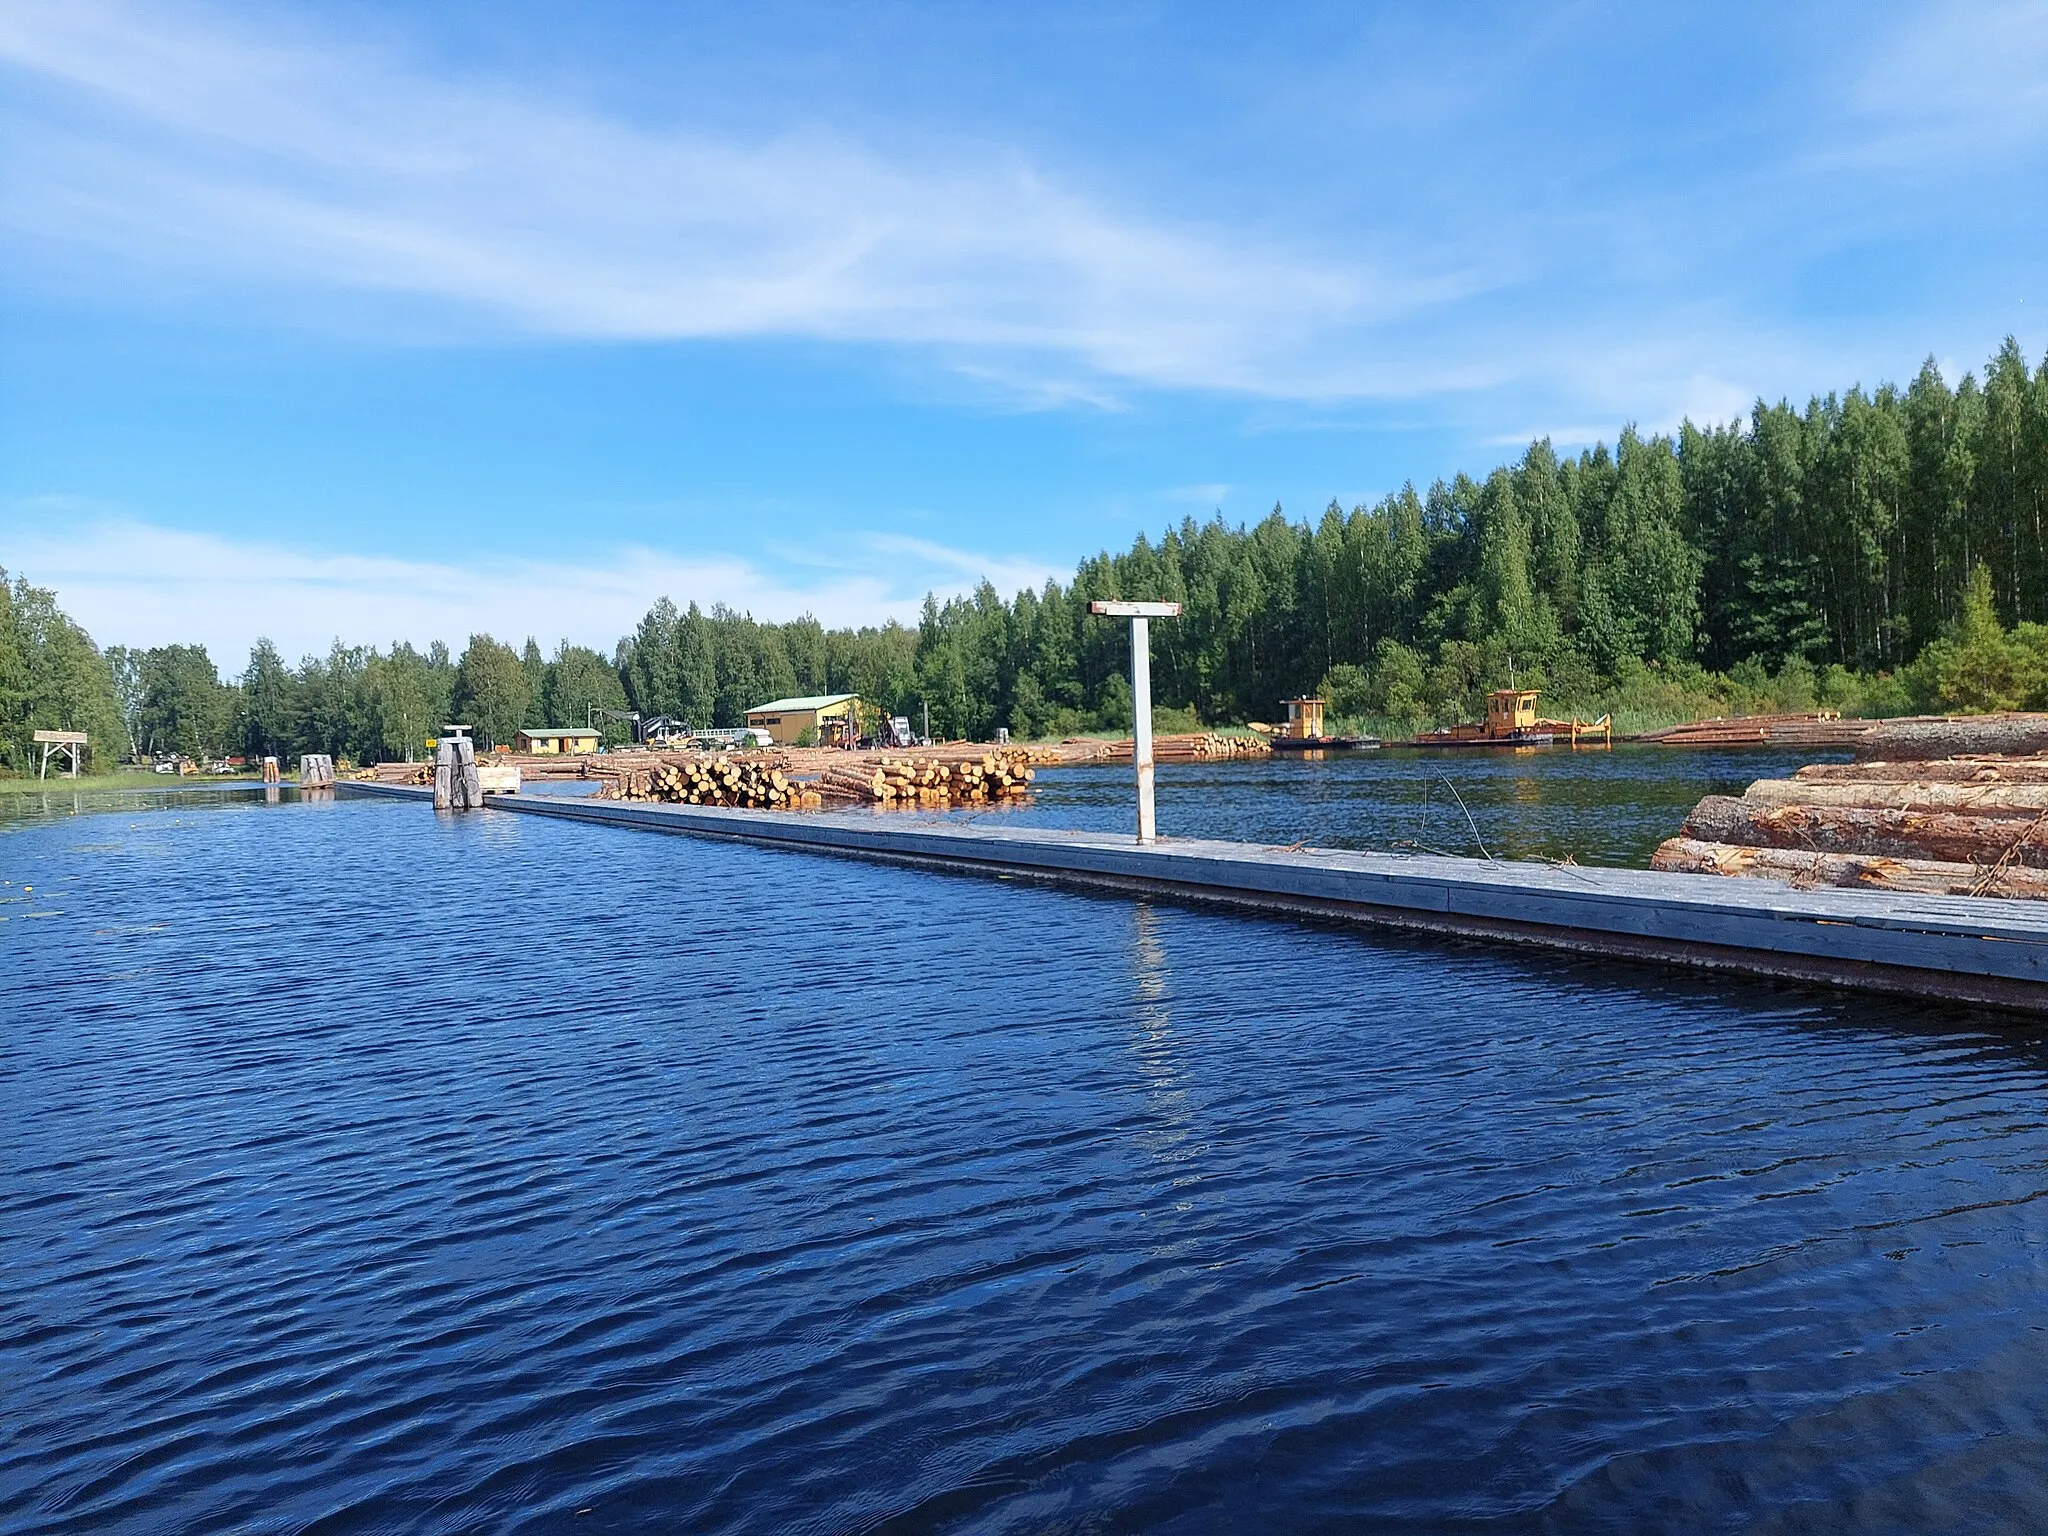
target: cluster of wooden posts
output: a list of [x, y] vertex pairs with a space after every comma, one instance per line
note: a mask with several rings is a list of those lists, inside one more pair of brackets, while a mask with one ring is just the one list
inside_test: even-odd
[[[1258, 735], [1237, 736], [1208, 732], [1156, 736], [1153, 741], [1153, 758], [1158, 762], [1241, 759], [1270, 757], [1274, 751], [1269, 739]], [[1130, 762], [1134, 755], [1134, 742], [1126, 739], [1111, 744], [1104, 758], [1109, 761]]]
[[1759, 780], [1740, 797], [1711, 796], [1699, 802], [1677, 837], [1662, 844], [1652, 866], [1664, 871], [1765, 877], [1807, 885], [1864, 887], [1934, 894], [2048, 898], [2048, 754], [2017, 756], [1974, 754], [1933, 761], [1876, 761], [1803, 767], [1792, 780]]
[[433, 780], [435, 810], [465, 811], [483, 808], [485, 790], [472, 742], [467, 736], [443, 736], [437, 743]]
[[761, 809], [813, 809], [824, 803], [815, 789], [785, 774], [786, 757], [707, 757], [691, 753], [661, 756], [651, 765], [625, 768], [602, 776], [599, 798]]
[[828, 800], [885, 805], [940, 807], [956, 804], [1021, 800], [1029, 794], [1034, 774], [1031, 751], [1021, 748], [996, 748], [975, 757], [944, 759], [927, 757], [881, 758], [878, 763], [828, 768], [818, 782], [818, 792]]

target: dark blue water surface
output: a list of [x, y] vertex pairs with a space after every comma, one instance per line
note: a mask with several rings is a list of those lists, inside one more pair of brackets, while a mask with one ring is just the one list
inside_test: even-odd
[[2048, 1521], [2048, 1041], [1993, 1016], [1214, 913], [488, 812], [454, 819], [395, 802], [279, 803], [248, 795], [139, 797], [100, 815], [18, 810], [0, 838], [0, 1273], [0, 1528], [10, 1532], [2037, 1530]]

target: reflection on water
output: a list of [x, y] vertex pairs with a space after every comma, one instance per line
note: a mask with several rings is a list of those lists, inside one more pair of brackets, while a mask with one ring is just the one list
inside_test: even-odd
[[1171, 1161], [1187, 1138], [1186, 1099], [1176, 1068], [1170, 1002], [1170, 975], [1161, 913], [1150, 902], [1141, 900], [1130, 903], [1134, 984], [1131, 1012], [1132, 1055], [1159, 1123], [1143, 1140], [1153, 1156]]

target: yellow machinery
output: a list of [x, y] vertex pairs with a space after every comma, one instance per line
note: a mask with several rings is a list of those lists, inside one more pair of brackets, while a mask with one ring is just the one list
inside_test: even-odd
[[1548, 746], [1562, 737], [1575, 747], [1588, 740], [1611, 746], [1611, 718], [1603, 715], [1598, 721], [1540, 719], [1535, 709], [1539, 691], [1516, 688], [1494, 689], [1488, 695], [1485, 721], [1478, 725], [1456, 725], [1416, 736], [1416, 746]]

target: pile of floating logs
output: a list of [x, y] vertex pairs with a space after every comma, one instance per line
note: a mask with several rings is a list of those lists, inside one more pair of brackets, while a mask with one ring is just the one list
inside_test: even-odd
[[1740, 797], [1710, 796], [1699, 803], [1678, 835], [1658, 848], [1651, 866], [1662, 871], [1767, 877], [1801, 885], [1851, 886], [1923, 893], [2048, 899], [2048, 754], [2013, 756], [1980, 753], [1937, 760], [1877, 761], [1805, 767], [1791, 780], [1759, 780]]
[[[1219, 760], [1271, 757], [1273, 750], [1270, 740], [1260, 735], [1235, 736], [1211, 732], [1155, 736], [1153, 744], [1154, 761], [1161, 762]], [[1129, 762], [1134, 758], [1134, 743], [1130, 738], [1110, 744], [1104, 756], [1108, 761]]]
[[[936, 743], [921, 750], [919, 755], [928, 760], [942, 763], [979, 762], [993, 754], [1008, 762], [1025, 766], [1055, 766], [1068, 761], [1060, 747], [1046, 744], [993, 746], [965, 741]], [[889, 760], [888, 755], [862, 757], [856, 761], [864, 769]]]
[[762, 809], [813, 809], [823, 803], [815, 789], [784, 774], [782, 760], [769, 757], [710, 757], [694, 754], [662, 755], [646, 766], [623, 766], [617, 771], [602, 774], [599, 798]]
[[893, 806], [941, 807], [965, 803], [984, 803], [1021, 799], [1027, 795], [1034, 775], [1029, 748], [995, 748], [975, 757], [921, 757], [901, 758], [883, 757], [874, 763], [828, 768], [816, 783], [817, 792], [826, 799]]
[[1817, 711], [1699, 720], [1644, 734], [1635, 739], [1647, 743], [1685, 747], [1784, 745], [1819, 747], [1856, 747], [1877, 722], [1841, 719], [1837, 711]]

